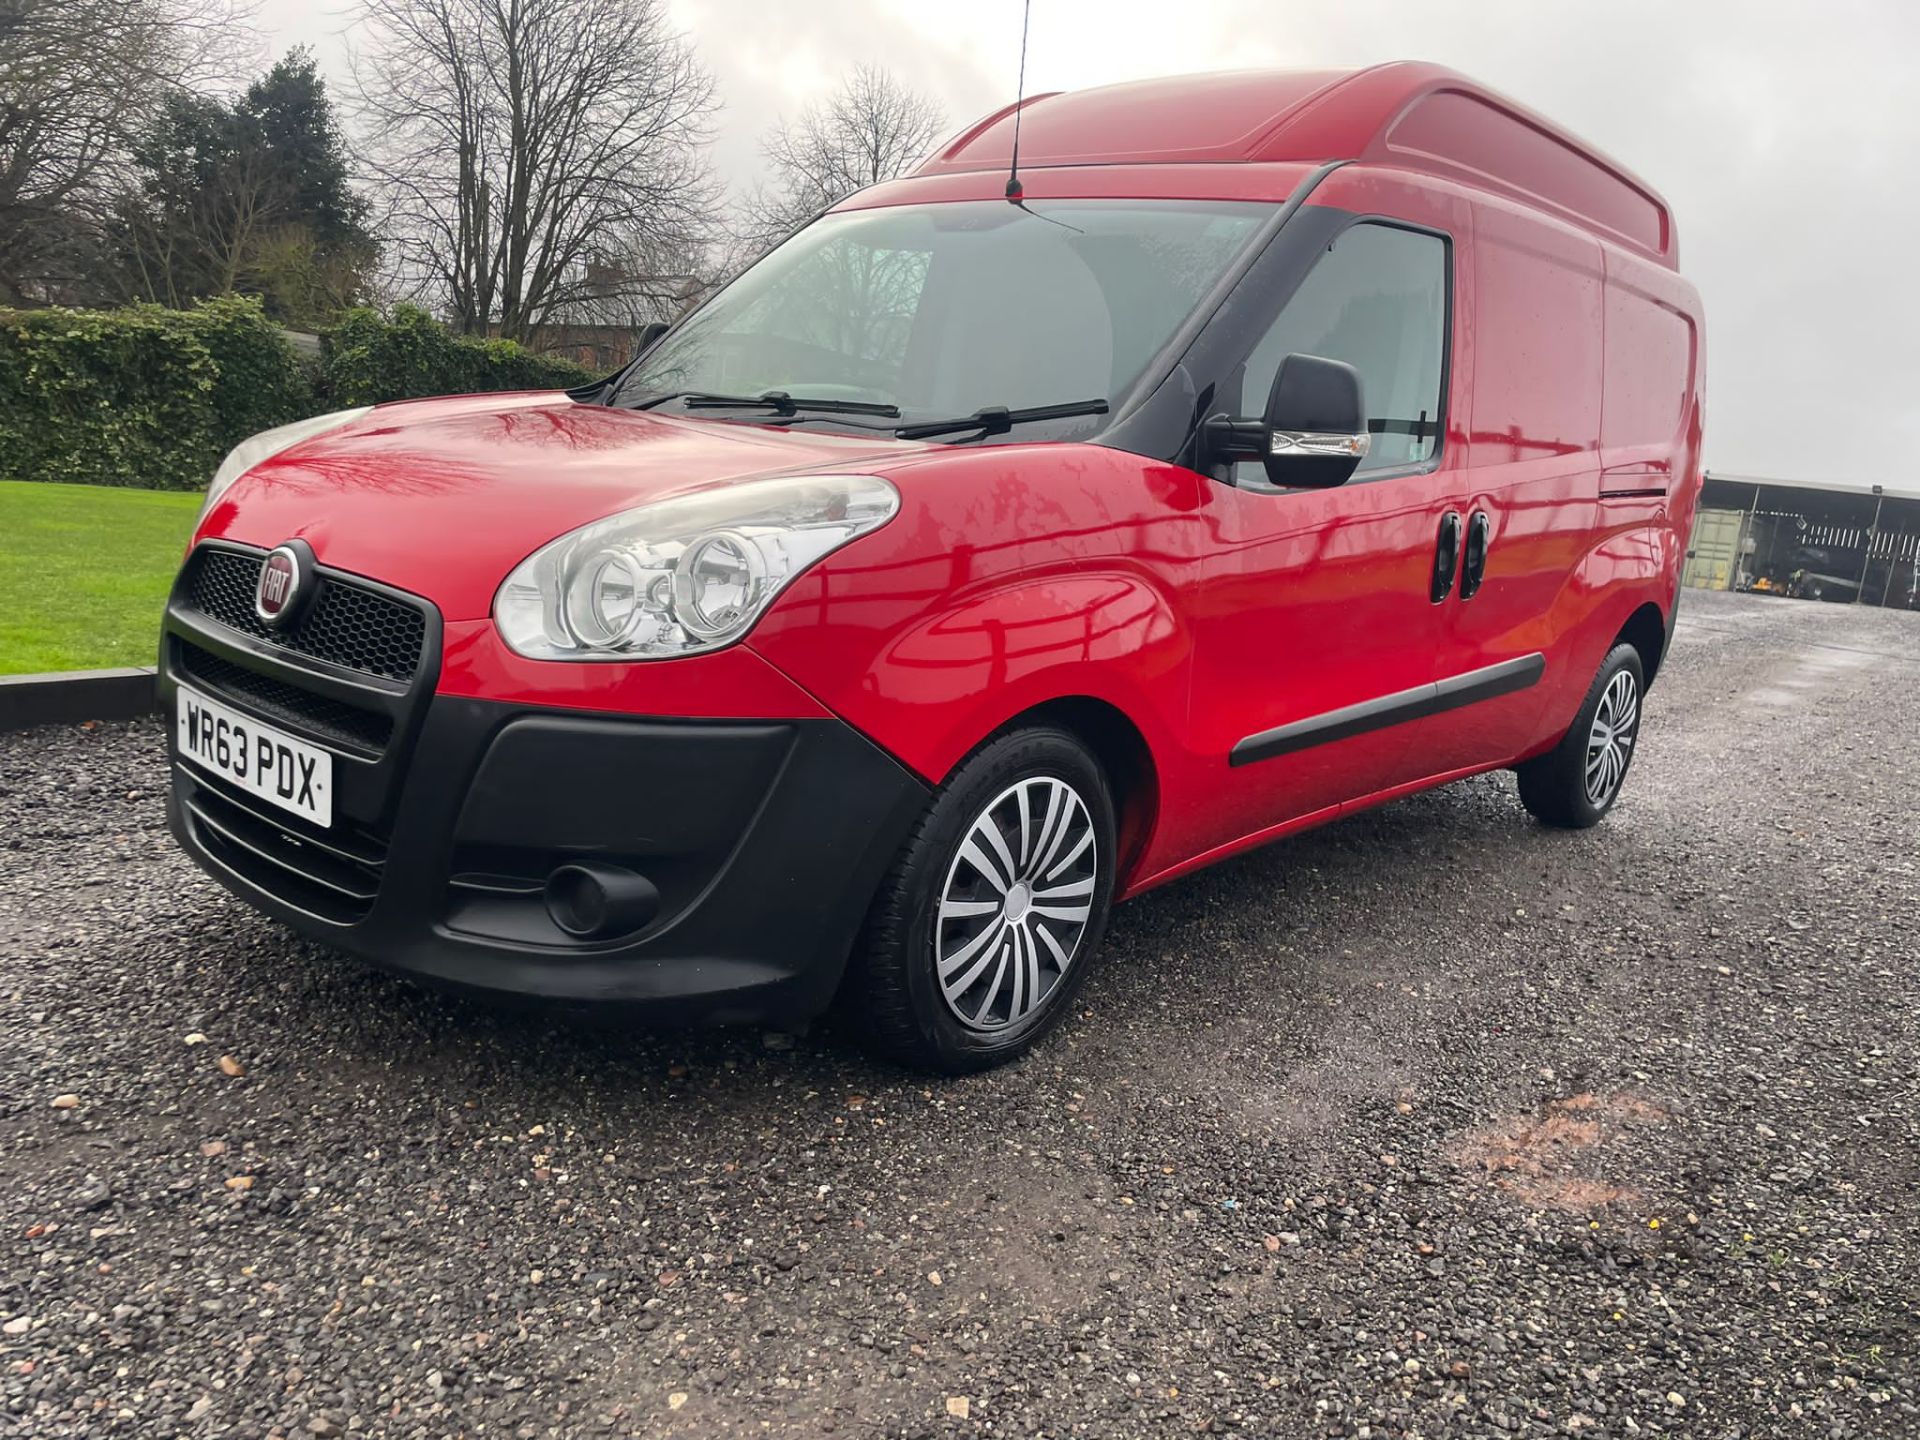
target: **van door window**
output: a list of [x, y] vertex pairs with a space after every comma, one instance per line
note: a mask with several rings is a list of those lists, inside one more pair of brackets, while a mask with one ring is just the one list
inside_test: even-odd
[[[1445, 240], [1430, 234], [1369, 221], [1343, 231], [1302, 282], [1246, 363], [1240, 414], [1260, 415], [1280, 362], [1289, 353], [1311, 354], [1350, 363], [1360, 374], [1372, 441], [1357, 474], [1422, 467], [1437, 455], [1441, 432], [1442, 384], [1446, 351], [1448, 248]], [[1257, 488], [1267, 483], [1259, 464], [1237, 466], [1236, 481]]]

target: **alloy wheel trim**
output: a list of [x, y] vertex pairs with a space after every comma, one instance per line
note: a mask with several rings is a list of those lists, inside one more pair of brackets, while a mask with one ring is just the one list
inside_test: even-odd
[[1028, 776], [1007, 786], [976, 814], [949, 864], [931, 929], [935, 981], [950, 1012], [963, 1026], [978, 1033], [1003, 1033], [1032, 1017], [1046, 1004], [1077, 959], [1091, 921], [1101, 859], [1091, 811], [1077, 789], [1058, 776]]
[[1639, 688], [1630, 669], [1621, 669], [1609, 681], [1594, 712], [1588, 735], [1583, 774], [1586, 796], [1590, 804], [1603, 809], [1617, 793], [1629, 763], [1636, 738], [1640, 706]]

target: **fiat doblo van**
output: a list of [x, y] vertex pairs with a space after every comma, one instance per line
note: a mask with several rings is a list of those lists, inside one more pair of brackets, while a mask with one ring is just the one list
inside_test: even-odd
[[220, 468], [166, 613], [160, 688], [171, 717], [171, 827], [190, 856], [243, 899], [312, 937], [421, 978], [573, 1002], [631, 1002], [651, 1019], [798, 1022], [839, 998], [887, 1052], [935, 1070], [976, 1069], [1022, 1053], [1070, 1008], [1115, 902], [1299, 829], [1480, 771], [1517, 769], [1521, 803], [1548, 826], [1591, 826], [1619, 796], [1672, 627], [1681, 559], [1701, 480], [1701, 314], [1664, 201], [1641, 180], [1544, 119], [1442, 68], [1397, 63], [1354, 73], [1230, 73], [1041, 96], [1010, 109], [969, 127], [907, 177], [859, 192], [819, 217], [657, 338], [618, 376], [579, 391], [418, 400], [325, 416], [245, 441]]

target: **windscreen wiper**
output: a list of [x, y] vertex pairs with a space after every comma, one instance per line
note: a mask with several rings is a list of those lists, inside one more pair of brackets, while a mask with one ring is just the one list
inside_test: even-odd
[[895, 433], [900, 439], [916, 439], [977, 430], [983, 437], [1006, 433], [1016, 424], [1045, 420], [1069, 418], [1107, 413], [1110, 403], [1104, 398], [1016, 409], [999, 406], [985, 407], [968, 416], [947, 420], [912, 423], [895, 428]]
[[792, 416], [803, 410], [824, 413], [858, 414], [897, 418], [901, 411], [893, 404], [823, 398], [795, 397], [784, 391], [773, 390], [754, 396], [738, 396], [695, 391], [677, 392], [651, 399], [638, 408], [653, 408], [670, 400], [679, 399], [687, 410], [715, 408], [767, 408], [782, 416]]

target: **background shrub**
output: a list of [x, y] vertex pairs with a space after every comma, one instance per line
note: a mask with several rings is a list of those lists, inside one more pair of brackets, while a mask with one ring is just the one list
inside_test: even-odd
[[341, 408], [400, 399], [448, 394], [569, 388], [596, 377], [573, 362], [539, 356], [510, 341], [455, 338], [425, 312], [409, 305], [398, 305], [389, 320], [370, 309], [350, 310], [324, 338], [321, 384], [332, 407]]
[[305, 366], [292, 351], [282, 331], [270, 322], [264, 323], [260, 306], [253, 300], [225, 299], [203, 302], [195, 312], [198, 332], [214, 364], [215, 384], [208, 394], [213, 413], [212, 422], [222, 456], [236, 442], [265, 429], [316, 413], [316, 394]]
[[0, 312], [0, 477], [165, 489], [189, 489], [203, 486], [227, 448], [248, 433], [310, 413], [314, 395], [289, 346], [252, 301], [225, 300], [178, 312], [147, 305], [109, 312], [56, 309]]
[[318, 373], [310, 374], [255, 300], [219, 299], [183, 311], [144, 305], [116, 311], [0, 310], [0, 478], [183, 490], [202, 488], [232, 444], [258, 431], [327, 410], [437, 394], [570, 387], [594, 378], [577, 364], [536, 356], [512, 342], [456, 340], [422, 311], [401, 305], [389, 321], [372, 310], [352, 310], [323, 339]]

